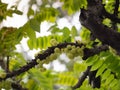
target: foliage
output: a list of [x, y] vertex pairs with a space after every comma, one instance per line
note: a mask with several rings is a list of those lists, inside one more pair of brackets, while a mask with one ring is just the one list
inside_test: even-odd
[[[89, 10], [89, 0], [41, 0], [42, 4], [37, 3], [38, 0], [30, 0], [29, 2], [27, 14], [28, 20], [24, 25], [18, 28], [10, 27], [1, 27], [0, 32], [0, 85], [0, 89], [4, 89], [9, 90], [9, 89], [22, 90], [69, 90], [75, 89], [78, 90], [108, 90], [108, 89], [115, 90], [119, 90], [120, 84], [120, 70], [119, 72], [120, 64], [120, 59], [119, 54], [120, 56], [119, 50], [113, 47], [110, 43], [105, 40], [104, 42], [102, 41], [103, 37], [97, 37], [97, 29], [95, 33], [91, 30], [89, 30], [90, 25], [86, 25], [89, 27], [82, 27], [80, 31], [73, 25], [71, 29], [67, 27], [61, 28], [58, 27], [57, 20], [64, 17], [65, 19], [68, 16], [72, 17], [75, 13], [79, 11], [79, 9], [84, 10]], [[117, 0], [102, 0], [102, 6], [104, 3], [104, 7], [105, 11], [101, 13], [107, 16], [101, 17], [97, 14], [96, 18], [100, 17], [99, 25], [101, 24], [106, 27], [111, 29], [116, 29], [112, 31], [118, 33], [120, 28], [119, 21], [119, 13], [120, 9], [119, 4], [117, 7]], [[0, 24], [8, 17], [12, 17], [14, 13], [21, 15], [25, 12], [18, 11], [18, 4], [21, 2], [18, 2], [12, 6], [8, 9], [7, 4], [0, 1]], [[30, 51], [35, 49], [40, 51], [36, 54], [34, 59], [29, 60], [25, 60], [23, 53], [19, 53], [15, 51], [16, 49], [16, 45], [20, 44], [20, 43], [23, 38], [28, 38], [27, 44]], [[41, 33], [40, 26], [43, 21], [50, 22], [54, 24], [47, 30], [52, 34], [44, 36], [36, 37], [36, 32]], [[62, 71], [63, 72], [58, 72], [54, 70], [52, 64], [56, 61], [66, 66], [66, 70]], [[94, 88], [94, 78], [95, 80], [100, 77], [100, 87], [96, 86]], [[63, 4], [57, 8], [53, 5], [58, 2], [60, 2]], [[37, 9], [34, 11], [32, 7], [36, 5]], [[82, 40], [76, 40], [75, 37], [80, 37]], [[51, 68], [46, 68], [45, 65], [51, 65]], [[112, 20], [111, 16], [115, 16]], [[65, 57], [61, 57], [64, 53]], [[92, 80], [90, 75], [90, 74], [92, 74]], [[94, 12], [93, 16], [96, 15]], [[98, 0], [94, 0], [92, 2], [96, 1]], [[106, 37], [108, 40], [110, 38]], [[88, 17], [84, 17], [84, 19], [86, 18]], [[119, 34], [118, 36], [117, 38], [119, 38]], [[57, 67], [59, 66], [54, 65]], [[107, 44], [107, 46], [104, 45]], [[112, 37], [112, 32], [111, 34]]]

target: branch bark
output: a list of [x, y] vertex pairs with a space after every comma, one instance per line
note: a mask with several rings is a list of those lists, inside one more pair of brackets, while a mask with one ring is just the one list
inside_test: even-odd
[[90, 71], [91, 67], [92, 66], [88, 66], [86, 71], [84, 72], [83, 73], [83, 74], [79, 79], [76, 85], [71, 88], [74, 90], [80, 87], [86, 78]]
[[[83, 60], [85, 60], [91, 56], [96, 55], [94, 54], [98, 54], [102, 51], [105, 51], [109, 49], [107, 45], [103, 45], [105, 46], [101, 46], [90, 49], [86, 48], [84, 49], [84, 53]], [[79, 79], [75, 86], [72, 87], [73, 90], [78, 88], [81, 87], [82, 84], [88, 75], [90, 77], [89, 73], [90, 74], [91, 73], [90, 68], [91, 70], [91, 66], [88, 66], [87, 69]], [[91, 77], [94, 77], [94, 80], [96, 80], [95, 75]], [[98, 83], [94, 84], [95, 85], [100, 85], [98, 84], [99, 82], [98, 80]], [[97, 86], [92, 86], [95, 87]], [[95, 83], [95, 81], [93, 82]], [[98, 79], [98, 78], [97, 77], [97, 79]], [[91, 81], [90, 82], [91, 84]]]
[[[119, 14], [118, 10], [119, 6], [119, 0], [115, 0], [115, 2], [114, 7], [115, 5], [114, 11], [114, 15], [113, 13], [114, 17], [118, 17], [118, 12]], [[114, 30], [118, 30], [117, 26], [117, 22], [113, 21], [112, 23], [112, 27]]]
[[27, 88], [23, 88], [19, 83], [12, 83], [11, 85], [13, 90], [29, 90]]
[[84, 44], [72, 43], [68, 43], [64, 42], [66, 43], [61, 43], [56, 46], [49, 47], [48, 49], [43, 52], [45, 53], [39, 54], [37, 55], [35, 59], [31, 60], [32, 61], [28, 63], [24, 66], [17, 70], [12, 72], [6, 73], [6, 76], [4, 78], [0, 78], [0, 81], [5, 80], [8, 78], [12, 78], [13, 77], [21, 74], [25, 72], [34, 67], [36, 67], [34, 66], [38, 64], [37, 61], [38, 59], [42, 60], [46, 59], [46, 57], [50, 56], [53, 52], [54, 54], [54, 49], [57, 48], [61, 48], [59, 49], [67, 47], [67, 45], [72, 45], [73, 46], [80, 47]]
[[[56, 48], [60, 48], [61, 49], [67, 47], [67, 45], [70, 45], [78, 47], [82, 47], [83, 45], [84, 44], [72, 43], [68, 43], [64, 42], [66, 43], [61, 43], [56, 46], [50, 47], [46, 50], [45, 49], [44, 53], [40, 54], [37, 55], [35, 59], [31, 60], [32, 61], [26, 64], [26, 65], [15, 71], [7, 73], [5, 77], [4, 78], [0, 78], [0, 81], [5, 80], [8, 78], [12, 78], [13, 77], [21, 74], [25, 72], [34, 67], [35, 67], [35, 65], [39, 64], [37, 63], [37, 59], [43, 60], [47, 58], [46, 57], [50, 56], [53, 52], [54, 54], [54, 49]], [[86, 47], [84, 51], [83, 49], [84, 53], [83, 59], [85, 59], [93, 55], [100, 53], [102, 51], [108, 50], [108, 47], [106, 46], [103, 48], [97, 47], [93, 49], [87, 49]], [[103, 47], [102, 45], [101, 47]]]
[[[100, 8], [102, 8], [98, 10], [98, 13], [96, 9], [96, 12], [92, 12], [91, 13], [91, 9], [94, 11], [93, 6], [89, 6], [91, 5], [93, 5], [93, 4], [90, 4], [93, 2], [89, 2], [88, 5], [89, 7], [88, 8], [87, 10], [83, 9], [81, 9], [80, 20], [81, 24], [85, 27], [89, 29], [94, 35], [94, 36], [100, 40], [102, 42], [104, 43], [102, 44], [106, 44], [109, 45], [113, 48], [118, 52], [120, 52], [120, 33], [119, 33], [116, 31], [102, 24], [102, 22], [100, 16], [97, 14], [101, 12], [101, 14], [103, 10], [102, 7], [103, 9], [102, 5]], [[96, 3], [96, 4], [94, 3], [94, 7], [94, 8], [98, 8], [97, 3], [97, 2]], [[95, 1], [99, 1], [100, 0], [92, 0]], [[103, 4], [98, 4], [101, 5]]]

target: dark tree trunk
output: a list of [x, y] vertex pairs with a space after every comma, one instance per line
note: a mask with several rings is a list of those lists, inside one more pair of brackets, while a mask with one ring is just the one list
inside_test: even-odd
[[[87, 10], [83, 9], [81, 9], [80, 20], [81, 24], [85, 27], [89, 29], [95, 37], [99, 39], [102, 43], [109, 45], [113, 48], [118, 52], [120, 52], [120, 33], [119, 33], [115, 30], [114, 30], [111, 28], [104, 25], [103, 25], [102, 21], [103, 17], [108, 17], [108, 13], [105, 11], [104, 6], [101, 1], [102, 0], [88, 0], [88, 6]], [[115, 21], [116, 21], [120, 22], [120, 20], [115, 17], [112, 17], [112, 19], [109, 15], [109, 18]], [[111, 13], [110, 15], [112, 16]]]

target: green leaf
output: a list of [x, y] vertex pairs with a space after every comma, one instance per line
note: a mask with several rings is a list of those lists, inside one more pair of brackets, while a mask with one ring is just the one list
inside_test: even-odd
[[9, 66], [10, 71], [15, 70], [19, 68], [21, 68], [19, 67], [25, 65], [26, 62], [21, 54], [17, 53], [15, 54], [15, 58], [11, 58], [9, 63], [10, 67]]
[[61, 35], [53, 35], [55, 36], [57, 41], [60, 42], [64, 41], [63, 40], [63, 36]]
[[117, 59], [115, 57], [112, 62], [112, 63], [109, 64], [108, 67], [109, 68], [113, 70], [117, 67], [118, 67], [119, 62], [118, 64], [119, 60], [115, 60]]
[[36, 31], [39, 32], [40, 32], [40, 23], [35, 19], [31, 19], [29, 22], [31, 28]]
[[105, 64], [103, 64], [98, 70], [96, 74], [96, 78], [97, 77], [102, 74], [104, 70], [105, 70], [107, 65]]
[[[59, 28], [57, 28], [57, 24], [56, 22], [55, 24], [51, 26], [48, 30], [49, 31], [51, 31], [51, 33], [56, 33], [56, 27], [58, 30]], [[55, 30], [54, 31], [54, 29], [55, 29]]]
[[100, 57], [107, 57], [112, 55], [113, 54], [108, 51], [104, 51], [100, 53]]
[[71, 32], [72, 37], [75, 38], [73, 37], [77, 36], [77, 30], [75, 26], [73, 26]]
[[70, 30], [66, 27], [64, 27], [62, 31], [63, 31], [64, 41], [65, 41], [69, 38], [70, 32]]
[[110, 84], [111, 87], [114, 87], [118, 82], [117, 78], [116, 80], [115, 78]]
[[110, 74], [111, 74], [111, 70], [109, 69], [108, 69], [103, 73], [102, 77], [102, 81], [103, 80], [107, 79]]
[[87, 0], [60, 0], [65, 3], [63, 4], [62, 8], [68, 11], [68, 14], [72, 14], [77, 11], [81, 8], [84, 8], [82, 7], [86, 8], [87, 4]]
[[34, 49], [33, 48], [33, 45], [31, 41], [29, 40], [28, 39], [27, 44], [30, 50]]
[[93, 63], [91, 70], [92, 71], [96, 70], [103, 64], [103, 60], [98, 60], [100, 61], [95, 61], [97, 62]]
[[39, 14], [38, 14], [34, 17], [38, 20], [36, 21], [43, 22], [41, 21], [45, 20], [52, 22], [55, 22], [57, 15], [58, 17], [58, 12], [55, 8], [49, 7], [50, 8], [46, 7], [45, 9], [45, 7], [41, 9]]
[[36, 44], [37, 40], [34, 41], [29, 39], [27, 42], [28, 45], [31, 50], [35, 48], [36, 50], [37, 48], [37, 42]]
[[38, 48], [43, 49], [43, 39], [44, 38], [40, 37], [38, 39], [37, 37], [37, 42]]
[[114, 75], [112, 73], [111, 76], [110, 74], [108, 78], [107, 76], [106, 82], [107, 84], [112, 83], [110, 82], [114, 79]]
[[26, 85], [26, 87], [30, 90], [38, 90], [38, 86], [34, 80], [30, 79], [29, 79]]
[[23, 32], [23, 29], [19, 28], [16, 32], [16, 38], [19, 43], [22, 39], [24, 35], [23, 34], [24, 30]]
[[87, 65], [90, 66], [91, 65], [99, 59], [100, 58], [96, 55], [89, 57], [86, 61]]
[[46, 49], [47, 47], [48, 38], [45, 36], [43, 38], [43, 48]]
[[85, 63], [75, 63], [73, 68], [75, 72], [79, 72], [78, 73], [85, 71], [86, 69], [87, 68]]
[[60, 29], [56, 27], [54, 27], [51, 31], [51, 33], [55, 34], [61, 31], [60, 30]]
[[115, 65], [112, 69], [112, 71], [119, 73], [120, 73], [120, 69], [119, 71], [120, 65], [119, 64]]
[[15, 10], [14, 13], [21, 15], [24, 13], [18, 10]]
[[114, 58], [114, 56], [112, 55], [108, 55], [106, 58], [104, 63], [108, 64], [113, 62]]
[[66, 73], [61, 74], [63, 73], [61, 73], [59, 74], [58, 79], [56, 83], [62, 85], [70, 86], [74, 86], [77, 82], [77, 78], [73, 76], [72, 76], [70, 72]]
[[83, 41], [86, 42], [84, 41], [89, 42], [90, 40], [90, 31], [87, 29], [83, 27], [80, 33], [80, 35], [82, 39], [82, 41]]
[[120, 86], [120, 80], [118, 80], [118, 82], [113, 88], [113, 90], [119, 90]]
[[34, 30], [32, 29], [28, 21], [22, 28], [21, 26], [21, 30], [26, 33], [31, 40], [35, 41], [36, 39], [36, 34]]
[[34, 68], [33, 68], [29, 71], [31, 78], [35, 81], [36, 81], [37, 84], [36, 85], [42, 88], [44, 89], [42, 90], [53, 90], [52, 85], [52, 79], [50, 78], [48, 78], [45, 76], [38, 70]]
[[34, 31], [30, 28], [29, 28], [26, 30], [27, 34], [31, 40], [36, 41], [36, 36], [35, 31]]
[[70, 36], [65, 40], [63, 37], [63, 41], [66, 42], [71, 42], [71, 36]]
[[28, 18], [30, 15], [34, 15], [34, 10], [31, 8], [30, 7], [27, 14]]

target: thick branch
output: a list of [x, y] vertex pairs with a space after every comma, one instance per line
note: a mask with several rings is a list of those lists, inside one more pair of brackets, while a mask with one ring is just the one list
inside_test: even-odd
[[81, 12], [80, 16], [80, 20], [81, 24], [90, 30], [95, 36], [96, 37], [105, 44], [107, 44], [114, 48], [115, 49], [119, 52], [120, 50], [120, 33], [119, 33], [104, 25], [102, 23], [99, 19], [100, 18], [96, 16], [87, 10], [82, 9]]
[[105, 51], [109, 49], [107, 45], [103, 45], [105, 46], [101, 46], [94, 48], [90, 49], [86, 48], [84, 50], [84, 57], [83, 55], [82, 59], [85, 60], [91, 56], [96, 55], [94, 54], [98, 54], [102, 51]]
[[103, 4], [102, 5], [102, 0], [87, 0], [88, 2], [88, 7], [87, 5], [88, 8], [86, 9], [90, 10], [88, 11], [95, 15], [101, 18], [105, 18], [103, 17], [111, 19], [111, 21], [118, 23], [120, 23], [120, 18], [117, 17], [119, 5], [119, 0], [116, 0], [115, 5], [114, 14], [111, 14], [107, 12]]

